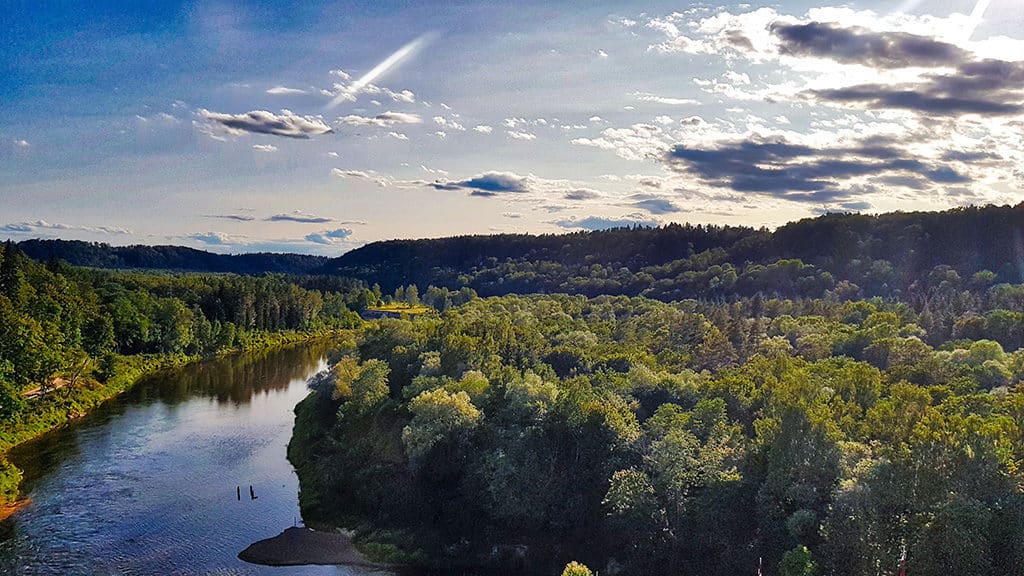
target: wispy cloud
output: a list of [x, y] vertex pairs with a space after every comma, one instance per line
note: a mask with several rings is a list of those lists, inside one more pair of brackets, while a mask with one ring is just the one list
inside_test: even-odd
[[305, 95], [309, 94], [309, 91], [302, 89], [292, 88], [279, 85], [266, 90], [266, 93], [272, 95]]
[[112, 235], [124, 235], [133, 233], [127, 229], [105, 226], [93, 226], [48, 222], [44, 220], [11, 223], [0, 226], [0, 232], [19, 234], [27, 234], [51, 231], [79, 231], [97, 234]]
[[371, 117], [356, 115], [349, 115], [338, 119], [340, 123], [353, 126], [365, 126], [388, 127], [400, 124], [417, 124], [422, 123], [422, 117], [414, 113], [388, 111]]
[[206, 218], [229, 220], [243, 222], [247, 222], [254, 221], [256, 218], [250, 215], [230, 213], [231, 214], [207, 214], [202, 216]]

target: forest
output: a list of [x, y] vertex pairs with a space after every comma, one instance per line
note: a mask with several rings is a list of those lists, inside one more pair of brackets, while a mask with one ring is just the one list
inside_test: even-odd
[[[289, 456], [301, 477], [300, 501], [306, 521], [353, 527], [368, 551], [438, 571], [555, 574], [575, 560], [604, 575], [715, 575], [756, 574], [788, 576], [896, 574], [904, 558], [908, 575], [1024, 575], [1024, 285], [1001, 281], [1020, 272], [1012, 260], [982, 253], [966, 262], [959, 244], [934, 245], [921, 276], [908, 283], [890, 262], [900, 291], [867, 299], [860, 290], [828, 288], [799, 297], [778, 297], [779, 277], [752, 293], [734, 289], [718, 297], [663, 302], [643, 297], [534, 294], [474, 299], [439, 315], [369, 323], [344, 345], [331, 371], [312, 383], [313, 394], [299, 405]], [[656, 230], [615, 231], [648, 239]], [[980, 261], [1000, 271], [977, 270]], [[566, 573], [587, 573], [576, 563]]]
[[[338, 329], [331, 369], [310, 382], [311, 394], [298, 406], [289, 455], [300, 477], [302, 517], [309, 525], [353, 527], [360, 547], [374, 557], [440, 572], [559, 574], [664, 575], [763, 574], [767, 576], [862, 575], [911, 575], [1024, 576], [1024, 204], [926, 213], [821, 216], [769, 230], [734, 227], [676, 225], [557, 235], [505, 235], [375, 243], [314, 267], [249, 275], [105, 269], [96, 259], [74, 268], [63, 261], [64, 243], [36, 262], [10, 242], [0, 252], [0, 432], [41, 429], [102, 399], [104, 387], [126, 386], [131, 376], [168, 358], [191, 358], [263, 344], [290, 335]], [[364, 322], [359, 312], [396, 301], [432, 311]], [[17, 470], [0, 460], [0, 492], [8, 500], [16, 494]]]
[[1021, 227], [1024, 216], [1024, 203], [1013, 206], [964, 207], [947, 211], [879, 214], [830, 214], [787, 224], [773, 231], [741, 227], [671, 224], [657, 228], [625, 228], [560, 235], [512, 235], [470, 236], [425, 240], [400, 240], [372, 243], [328, 262], [321, 271], [379, 284], [386, 292], [410, 283], [457, 289], [468, 286], [483, 296], [517, 293], [555, 293], [644, 296], [664, 301], [687, 299], [727, 299], [758, 294], [788, 298], [821, 298], [832, 292], [847, 298], [880, 296], [905, 301], [918, 300], [937, 275], [956, 273], [959, 281], [987, 287], [999, 283], [1020, 283], [1024, 244]]
[[55, 239], [30, 239], [17, 243], [18, 249], [30, 258], [42, 262], [61, 260], [75, 266], [115, 269], [145, 269], [246, 274], [258, 275], [266, 273], [299, 274], [311, 273], [323, 266], [328, 260], [324, 257], [295, 254], [267, 253], [253, 253], [232, 255], [218, 254], [181, 246], [148, 246], [144, 245], [114, 246], [102, 243]]
[[19, 473], [1, 457], [12, 444], [44, 431], [91, 407], [130, 383], [124, 381], [144, 367], [226, 351], [255, 348], [316, 332], [356, 326], [360, 321], [356, 308], [373, 298], [371, 290], [354, 283], [331, 281], [332, 290], [305, 289], [299, 279], [276, 275], [254, 276], [121, 272], [72, 267], [56, 259], [43, 264], [30, 259], [10, 241], [0, 249], [0, 505], [16, 498]]

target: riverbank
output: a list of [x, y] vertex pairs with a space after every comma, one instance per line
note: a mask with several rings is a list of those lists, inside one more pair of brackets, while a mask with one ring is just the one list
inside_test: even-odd
[[378, 572], [388, 571], [390, 566], [371, 561], [359, 551], [353, 543], [351, 535], [341, 532], [317, 531], [307, 527], [290, 527], [277, 536], [259, 541], [254, 543], [238, 554], [239, 559], [251, 563], [272, 566], [317, 565], [342, 565], [369, 569]]
[[330, 338], [340, 333], [337, 329], [313, 332], [281, 332], [258, 334], [247, 340], [244, 346], [222, 351], [210, 356], [162, 355], [118, 356], [111, 371], [113, 375], [102, 382], [92, 379], [85, 379], [74, 388], [66, 387], [30, 401], [29, 407], [14, 420], [0, 425], [0, 520], [12, 514], [21, 507], [18, 489], [22, 472], [5, 458], [11, 448], [44, 434], [86, 414], [104, 402], [130, 389], [144, 377], [162, 370], [176, 368], [216, 356], [224, 356], [248, 352], [270, 351], [288, 346]]

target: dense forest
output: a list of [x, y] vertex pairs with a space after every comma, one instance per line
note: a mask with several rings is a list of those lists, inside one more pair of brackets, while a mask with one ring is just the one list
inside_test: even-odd
[[985, 286], [1022, 281], [1024, 253], [1024, 204], [1013, 206], [968, 207], [941, 212], [894, 213], [877, 215], [831, 214], [790, 223], [773, 231], [753, 228], [671, 224], [660, 228], [626, 228], [561, 235], [516, 235], [470, 236], [429, 240], [400, 240], [368, 244], [329, 262], [322, 270], [379, 284], [386, 292], [410, 283], [457, 289], [468, 286], [484, 296], [518, 293], [564, 293], [589, 295], [641, 295], [668, 302], [687, 298], [724, 299], [760, 294], [785, 298], [821, 298], [833, 293], [845, 298], [882, 296], [906, 300], [920, 299], [937, 282], [948, 280]]
[[333, 270], [404, 293], [419, 287], [472, 288], [484, 295], [564, 292], [589, 296], [507, 296], [469, 302], [432, 319], [386, 320], [365, 329], [300, 409], [291, 453], [301, 472], [303, 510], [315, 520], [364, 527], [367, 545], [441, 570], [472, 566], [551, 573], [571, 559], [582, 559], [609, 574], [731, 574], [751, 572], [762, 558], [765, 574], [894, 574], [904, 553], [910, 574], [1024, 574], [1024, 477], [1020, 468], [1024, 451], [1024, 286], [1020, 285], [1024, 205], [876, 216], [832, 215], [796, 222], [775, 230], [675, 225], [551, 236], [495, 236], [375, 243], [332, 261]]
[[[82, 243], [35, 244], [37, 263], [9, 242], [0, 253], [0, 434], [50, 411], [72, 412], [68, 399], [129, 373], [130, 359], [198, 356], [257, 344], [276, 333], [346, 327], [331, 369], [311, 382], [312, 393], [298, 408], [289, 455], [300, 476], [302, 513], [306, 522], [357, 528], [361, 547], [375, 556], [438, 570], [552, 574], [576, 560], [608, 575], [755, 574], [760, 563], [765, 576], [896, 574], [904, 557], [908, 575], [1024, 576], [1024, 212], [1021, 206], [965, 208], [945, 212], [821, 216], [776, 229], [679, 225], [543, 236], [505, 235], [374, 243], [328, 262], [259, 254], [254, 260], [209, 260], [172, 247], [159, 248], [148, 266], [144, 248], [118, 249]], [[432, 311], [401, 319], [361, 320], [359, 313], [383, 302]], [[112, 271], [103, 267], [221, 270], [257, 275]], [[12, 497], [18, 473], [0, 459], [0, 497]], [[579, 563], [565, 573], [588, 574]]]
[[[1024, 286], [997, 285], [976, 293], [948, 283], [932, 291], [920, 309], [892, 300], [742, 298], [728, 303], [689, 300], [669, 304], [643, 298], [533, 295], [477, 299], [437, 317], [375, 322], [348, 343], [330, 373], [310, 384], [316, 392], [300, 405], [289, 455], [299, 471], [305, 520], [359, 527], [367, 550], [448, 572], [482, 565], [500, 573], [557, 574], [569, 560], [578, 560], [607, 575], [754, 574], [761, 558], [766, 576], [896, 574], [905, 551], [907, 573], [921, 576], [1024, 574], [1024, 355], [1019, 334], [1024, 306]], [[954, 318], [951, 332], [937, 317]]]
[[258, 253], [231, 255], [218, 254], [181, 246], [147, 246], [143, 245], [119, 246], [73, 240], [45, 239], [31, 239], [19, 242], [17, 246], [22, 253], [35, 260], [42, 262], [61, 260], [71, 265], [85, 267], [115, 269], [166, 270], [260, 275], [265, 273], [302, 274], [311, 273], [322, 267], [328, 260], [324, 257], [298, 254]]
[[256, 348], [285, 332], [306, 332], [355, 326], [361, 321], [354, 309], [373, 299], [372, 291], [358, 284], [332, 280], [328, 285], [345, 290], [323, 291], [301, 287], [300, 282], [315, 283], [309, 279], [292, 280], [280, 275], [249, 276], [202, 274], [182, 275], [107, 271], [72, 267], [53, 259], [44, 265], [29, 258], [9, 241], [0, 251], [0, 505], [16, 495], [17, 473], [2, 460], [2, 453], [16, 440], [45, 430], [103, 399], [102, 387], [126, 373], [126, 358], [200, 357], [227, 350]]

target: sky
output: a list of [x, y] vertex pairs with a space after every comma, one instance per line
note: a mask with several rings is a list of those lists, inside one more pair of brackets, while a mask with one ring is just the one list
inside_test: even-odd
[[883, 212], [1019, 203], [1024, 173], [1024, 2], [1012, 0], [748, 4], [690, 4], [678, 2], [232, 2], [12, 1], [0, 24], [0, 238], [54, 237], [124, 244], [177, 244], [226, 253], [266, 251], [337, 255], [374, 240], [515, 232], [548, 233], [682, 222], [772, 227], [828, 212]]

